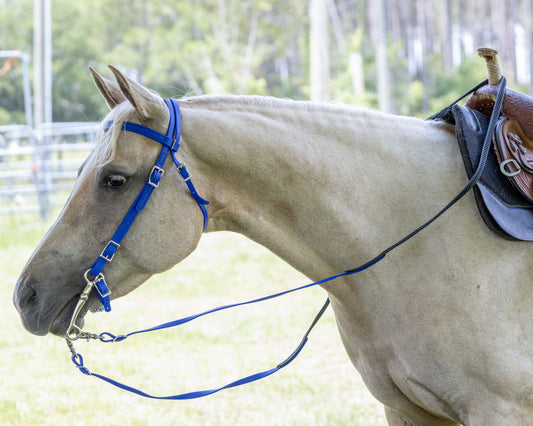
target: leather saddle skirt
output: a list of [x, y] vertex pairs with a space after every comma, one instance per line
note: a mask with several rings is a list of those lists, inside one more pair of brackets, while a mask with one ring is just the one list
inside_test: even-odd
[[[485, 168], [478, 183], [473, 189], [478, 209], [484, 221], [489, 228], [501, 237], [514, 240], [533, 241], [533, 206], [531, 198], [527, 198], [520, 187], [531, 188], [533, 183], [533, 176], [522, 171], [529, 166], [533, 172], [533, 155], [529, 156], [529, 140], [517, 122], [503, 117], [498, 124], [495, 145], [504, 147], [490, 150]], [[467, 174], [469, 178], [474, 174], [478, 166], [484, 139], [490, 119], [489, 117], [471, 108], [455, 105], [451, 112], [445, 119], [455, 125], [457, 138]], [[499, 160], [503, 161], [501, 170]]]
[[494, 143], [500, 167], [501, 173], [507, 177], [515, 187], [529, 202], [533, 203], [533, 142], [527, 136], [521, 124], [514, 120], [506, 118], [501, 118], [497, 125], [494, 137]]

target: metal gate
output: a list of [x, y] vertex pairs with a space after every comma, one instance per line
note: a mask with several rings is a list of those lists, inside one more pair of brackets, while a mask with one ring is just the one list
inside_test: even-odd
[[0, 214], [10, 214], [38, 212], [42, 218], [46, 217], [53, 206], [64, 201], [66, 193], [70, 192], [77, 174], [77, 170], [94, 146], [95, 136], [99, 123], [55, 123], [42, 126], [34, 130], [26, 126], [0, 126]]
[[0, 58], [8, 58], [0, 71], [6, 72], [20, 63], [22, 67], [22, 94], [24, 98], [25, 124], [0, 126], [0, 214], [10, 214], [38, 212], [43, 219], [53, 206], [64, 201], [66, 194], [71, 189], [79, 167], [94, 145], [94, 140], [98, 123], [49, 123], [33, 128], [32, 99], [29, 76], [30, 55], [14, 50], [0, 51]]

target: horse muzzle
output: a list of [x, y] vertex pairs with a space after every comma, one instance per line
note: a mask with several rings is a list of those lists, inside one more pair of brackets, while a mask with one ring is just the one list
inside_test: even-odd
[[[21, 318], [24, 328], [31, 333], [39, 336], [43, 336], [50, 333], [60, 336], [65, 335], [78, 299], [79, 293], [70, 295], [64, 290], [52, 296], [44, 294], [43, 285], [28, 277], [21, 276], [18, 281], [15, 288], [13, 298], [13, 303]], [[79, 314], [76, 323], [81, 327], [83, 324], [83, 316], [93, 304], [97, 303], [96, 299], [89, 301], [86, 308]]]

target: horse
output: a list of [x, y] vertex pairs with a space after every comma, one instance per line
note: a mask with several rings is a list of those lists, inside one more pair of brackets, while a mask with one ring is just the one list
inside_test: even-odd
[[[208, 218], [206, 233], [225, 230], [239, 233], [264, 246], [312, 280], [318, 280], [369, 260], [384, 248], [397, 241], [431, 217], [461, 189], [467, 180], [452, 126], [436, 121], [390, 115], [367, 108], [250, 96], [204, 95], [179, 99], [182, 134], [177, 158], [188, 166], [199, 195], [209, 201], [204, 210]], [[533, 245], [498, 237], [486, 228], [476, 209], [474, 198], [469, 193], [427, 228], [389, 253], [384, 260], [356, 275], [343, 276], [322, 286], [331, 301], [342, 344], [371, 393], [383, 403], [389, 425], [526, 425], [533, 420], [533, 285]], [[165, 134], [171, 118], [168, 107], [160, 96], [111, 66], [116, 82], [90, 71], [110, 111], [98, 131], [96, 147], [80, 168], [74, 188], [60, 214], [26, 264], [14, 289], [14, 303], [27, 330], [37, 335], [65, 335], [84, 284], [83, 274], [114, 232], [151, 172], [162, 147], [141, 134], [127, 131], [120, 125], [127, 120]], [[195, 249], [203, 233], [204, 215], [179, 171], [168, 158], [157, 189], [134, 223], [105, 271], [112, 298], [124, 296], [153, 275], [175, 266]], [[85, 313], [100, 303], [92, 291], [76, 322], [82, 326]]]

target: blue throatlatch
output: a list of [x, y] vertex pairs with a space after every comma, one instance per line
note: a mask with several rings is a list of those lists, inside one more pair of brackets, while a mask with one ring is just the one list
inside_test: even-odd
[[109, 294], [111, 293], [106, 283], [102, 272], [107, 263], [111, 261], [138, 214], [143, 210], [152, 193], [158, 186], [164, 171], [164, 165], [170, 153], [176, 167], [186, 184], [192, 196], [202, 211], [203, 217], [203, 229], [204, 233], [208, 224], [208, 218], [206, 206], [209, 202], [198, 194], [192, 182], [190, 174], [186, 168], [185, 164], [179, 162], [175, 155], [180, 146], [181, 126], [181, 119], [179, 105], [175, 99], [164, 99], [169, 110], [170, 120], [166, 135], [142, 125], [126, 121], [122, 125], [122, 130], [136, 133], [149, 138], [161, 144], [162, 148], [146, 182], [133, 204], [109, 242], [105, 247], [100, 255], [85, 275], [86, 280], [89, 281], [89, 273], [92, 277], [97, 290], [99, 298], [106, 312], [111, 310]]

